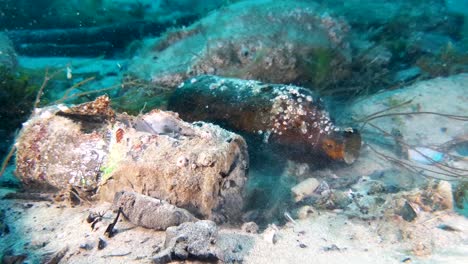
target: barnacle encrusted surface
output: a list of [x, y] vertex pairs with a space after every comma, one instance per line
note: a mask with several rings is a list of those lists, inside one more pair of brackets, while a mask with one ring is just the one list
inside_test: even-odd
[[359, 154], [360, 146], [360, 137], [358, 133], [341, 129], [334, 125], [320, 98], [311, 91], [298, 86], [278, 84], [268, 84], [257, 81], [229, 78], [207, 75], [203, 75], [188, 80], [180, 85], [171, 97], [169, 104], [169, 109], [177, 111], [183, 119], [191, 121], [205, 120], [217, 123], [241, 133], [263, 135], [264, 142], [275, 144], [283, 148], [284, 154], [301, 161], [312, 162], [322, 158], [353, 163]]
[[100, 190], [96, 193], [103, 199], [109, 201], [113, 199], [115, 192], [125, 190], [137, 192], [167, 201], [172, 204], [186, 209], [198, 217], [209, 218], [221, 222], [238, 218], [243, 205], [243, 189], [249, 164], [246, 143], [242, 137], [212, 124], [200, 122], [195, 124], [186, 123], [180, 119], [176, 113], [154, 110], [147, 114], [135, 117], [124, 114], [114, 114], [107, 97], [99, 97], [96, 101], [68, 108], [62, 105], [37, 110], [34, 116], [24, 125], [17, 143], [17, 174], [27, 188], [50, 188], [62, 190], [71, 186], [80, 187], [86, 190]]

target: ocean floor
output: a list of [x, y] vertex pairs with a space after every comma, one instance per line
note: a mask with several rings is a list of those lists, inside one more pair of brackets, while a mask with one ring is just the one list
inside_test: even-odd
[[[235, 259], [243, 259], [243, 263], [464, 263], [468, 261], [468, 221], [462, 216], [447, 211], [420, 214], [417, 220], [410, 223], [396, 217], [392, 221], [351, 219], [339, 211], [315, 212], [306, 219], [296, 220], [278, 228], [274, 244], [268, 235], [270, 228], [259, 234], [247, 233], [239, 229], [228, 226], [221, 226], [216, 243]], [[0, 210], [6, 212], [4, 222], [9, 224], [9, 234], [1, 237], [1, 249], [4, 255], [11, 254], [28, 254], [25, 263], [36, 263], [65, 249], [63, 258], [60, 263], [151, 263], [152, 257], [164, 247], [164, 233], [135, 226], [124, 220], [120, 220], [116, 226], [117, 233], [110, 239], [103, 235], [107, 225], [113, 221], [115, 214], [110, 209], [110, 204], [85, 205], [72, 208], [56, 202], [38, 202], [22, 200], [2, 200]], [[104, 212], [103, 220], [95, 225], [94, 231], [86, 220], [90, 212]], [[104, 239], [106, 246], [102, 249], [98, 248], [99, 238]], [[12, 190], [2, 189], [0, 194], [3, 196]], [[451, 226], [454, 230], [443, 230], [441, 226]]]
[[[277, 180], [262, 188], [273, 188], [270, 195], [266, 194], [266, 205], [247, 212], [241, 217], [244, 222], [254, 221], [261, 226], [259, 233], [249, 233], [241, 226], [221, 225], [215, 243], [221, 254], [222, 261], [230, 263], [450, 263], [468, 263], [468, 222], [466, 216], [455, 212], [455, 202], [452, 194], [460, 183], [449, 184], [450, 177], [439, 181], [426, 179], [422, 173], [408, 173], [394, 165], [389, 158], [422, 168], [427, 172], [439, 168], [433, 164], [424, 165], [425, 159], [411, 157], [405, 158], [396, 156], [395, 147], [399, 145], [374, 128], [382, 128], [388, 131], [393, 127], [399, 128], [401, 137], [407, 141], [410, 147], [425, 146], [440, 147], [466, 134], [466, 122], [433, 115], [415, 117], [404, 115], [377, 118], [371, 122], [376, 127], [366, 127], [362, 132], [364, 142], [359, 159], [354, 164], [316, 170], [300, 164], [290, 164], [274, 176]], [[156, 231], [137, 226], [122, 218], [117, 222], [115, 235], [110, 238], [105, 235], [106, 228], [115, 218], [116, 212], [112, 211], [110, 203], [81, 201], [80, 205], [71, 206], [69, 202], [55, 200], [37, 201], [7, 194], [16, 192], [15, 181], [11, 179], [14, 167], [9, 167], [6, 175], [2, 177], [3, 186], [10, 185], [11, 189], [2, 188], [0, 192], [0, 248], [4, 263], [151, 263], [157, 254], [164, 251], [166, 244], [164, 231]], [[356, 120], [405, 101], [405, 98], [412, 98], [412, 102], [396, 109], [405, 112], [417, 108], [419, 112], [426, 110], [444, 111], [432, 105], [432, 95], [436, 95], [438, 100], [449, 106], [443, 113], [463, 113], [465, 96], [463, 92], [468, 75], [463, 74], [445, 78], [439, 78], [418, 83], [400, 90], [384, 92], [357, 102], [348, 110]], [[316, 199], [292, 202], [290, 186], [305, 179], [319, 181], [327, 186], [327, 190], [317, 194], [318, 187], [305, 195]], [[446, 148], [444, 155], [453, 155], [443, 161], [460, 170], [468, 169], [464, 152]], [[102, 220], [95, 223], [93, 229], [87, 219], [90, 213], [100, 213]], [[267, 184], [271, 178], [259, 178], [259, 182], [251, 181], [248, 187], [253, 188]], [[275, 185], [282, 184], [282, 179], [288, 179], [294, 183], [274, 190]], [[248, 177], [255, 179], [263, 172], [251, 170]], [[425, 177], [442, 177], [440, 171]], [[263, 215], [262, 222], [252, 216]], [[282, 191], [285, 195], [281, 196], [277, 192]], [[288, 200], [284, 205], [282, 199]]]

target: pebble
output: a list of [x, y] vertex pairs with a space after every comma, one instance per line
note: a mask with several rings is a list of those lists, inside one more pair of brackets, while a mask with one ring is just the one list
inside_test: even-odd
[[101, 250], [105, 248], [107, 244], [106, 241], [101, 238], [99, 238], [98, 246], [98, 250]]
[[248, 223], [244, 223], [241, 228], [242, 230], [243, 231], [247, 233], [257, 234], [259, 230], [259, 229], [258, 225], [254, 222], [246, 222]]
[[279, 230], [276, 225], [272, 224], [273, 225], [269, 225], [267, 229], [263, 232], [263, 239], [268, 242], [272, 244], [276, 244], [278, 240], [278, 234], [277, 234]]
[[315, 213], [313, 212], [315, 212], [313, 207], [308, 205], [303, 205], [297, 212], [297, 217], [300, 219], [306, 219], [312, 215]]
[[81, 249], [87, 250], [91, 250], [93, 247], [94, 246], [90, 243], [82, 243], [84, 244], [80, 244], [79, 247]]
[[25, 203], [27, 204], [23, 204], [23, 208], [26, 209], [32, 208], [33, 206], [33, 204], [31, 203]]
[[343, 249], [338, 247], [337, 245], [333, 244], [332, 245], [321, 248], [325, 251], [341, 251], [345, 249], [347, 248], [343, 248]]
[[309, 178], [301, 182], [292, 188], [291, 189], [292, 194], [293, 192], [295, 202], [299, 202], [305, 198], [310, 197], [314, 192], [320, 184], [320, 183], [317, 179], [313, 178]]

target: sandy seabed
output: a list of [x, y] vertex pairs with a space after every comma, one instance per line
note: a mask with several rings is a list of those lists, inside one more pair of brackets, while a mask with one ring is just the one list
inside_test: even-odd
[[[278, 227], [276, 244], [266, 240], [264, 234], [254, 234], [246, 233], [235, 227], [221, 226], [217, 242], [220, 249], [231, 250], [230, 254], [246, 263], [468, 263], [468, 221], [464, 217], [449, 211], [441, 211], [434, 213], [422, 213], [412, 222], [407, 222], [397, 217], [385, 220], [364, 220], [356, 218], [352, 219], [340, 212], [324, 211], [314, 213], [307, 218]], [[5, 210], [5, 222], [9, 227], [10, 233], [0, 237], [1, 249], [4, 253], [11, 249], [16, 254], [24, 253], [28, 255], [27, 263], [38, 263], [45, 258], [63, 249], [68, 249], [60, 263], [152, 263], [152, 257], [164, 247], [164, 232], [150, 230], [135, 226], [123, 219], [116, 224], [116, 233], [111, 239], [103, 235], [107, 225], [113, 221], [115, 213], [110, 210], [110, 204], [86, 205], [71, 208], [60, 203], [17, 200], [1, 200], [0, 210]], [[93, 231], [86, 219], [91, 211], [105, 213], [102, 221], [98, 222]], [[101, 237], [105, 242], [105, 247], [98, 250], [98, 242]], [[443, 225], [452, 227], [456, 230], [449, 231], [439, 228]], [[10, 190], [2, 189], [0, 196], [5, 195]]]

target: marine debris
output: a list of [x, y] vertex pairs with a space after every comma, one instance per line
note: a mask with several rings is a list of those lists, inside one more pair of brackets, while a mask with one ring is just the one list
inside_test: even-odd
[[[133, 192], [116, 192], [114, 200], [114, 206], [118, 208], [118, 214], [116, 218], [117, 219], [121, 212], [128, 220], [136, 225], [157, 230], [165, 230], [171, 226], [177, 226], [185, 222], [192, 222], [197, 220], [193, 215], [186, 210], [177, 207], [163, 200], [161, 200]], [[116, 222], [115, 220], [113, 224], [109, 225], [108, 229], [111, 231]], [[112, 231], [109, 232], [109, 237], [111, 237]]]
[[[50, 1], [2, 0], [0, 8], [0, 66], [0, 156], [5, 156], [0, 175], [0, 248], [0, 263], [127, 263], [154, 262], [269, 263], [424, 262], [467, 263], [468, 222], [462, 214], [468, 214], [468, 126], [466, 86], [468, 82], [468, 15], [465, 0], [326, 0], [160, 0], [56, 0]], [[94, 58], [56, 56], [90, 56]]]
[[154, 110], [147, 114], [135, 117], [124, 114], [116, 114], [110, 107], [109, 97], [103, 96], [91, 102], [69, 107], [61, 105], [37, 109], [29, 121], [25, 123], [17, 142], [17, 165], [16, 172], [26, 189], [35, 189], [70, 192], [70, 196], [81, 202], [97, 198], [112, 201], [115, 193], [124, 190], [136, 192], [161, 199], [188, 210], [198, 217], [215, 219], [220, 222], [237, 219], [243, 206], [243, 188], [249, 163], [246, 144], [242, 137], [207, 123], [190, 124], [183, 122], [175, 113]]
[[321, 161], [331, 160], [352, 164], [358, 158], [361, 145], [361, 138], [359, 132], [351, 128], [339, 128], [334, 125], [323, 105], [322, 100], [309, 90], [297, 86], [274, 84], [267, 84], [256, 81], [235, 79], [204, 75], [192, 78], [182, 83], [174, 92], [169, 101], [169, 109], [178, 112], [182, 119], [189, 121], [208, 121], [216, 123], [244, 134], [259, 135], [263, 137], [264, 142], [281, 147], [283, 153], [293, 160], [318, 164]]

